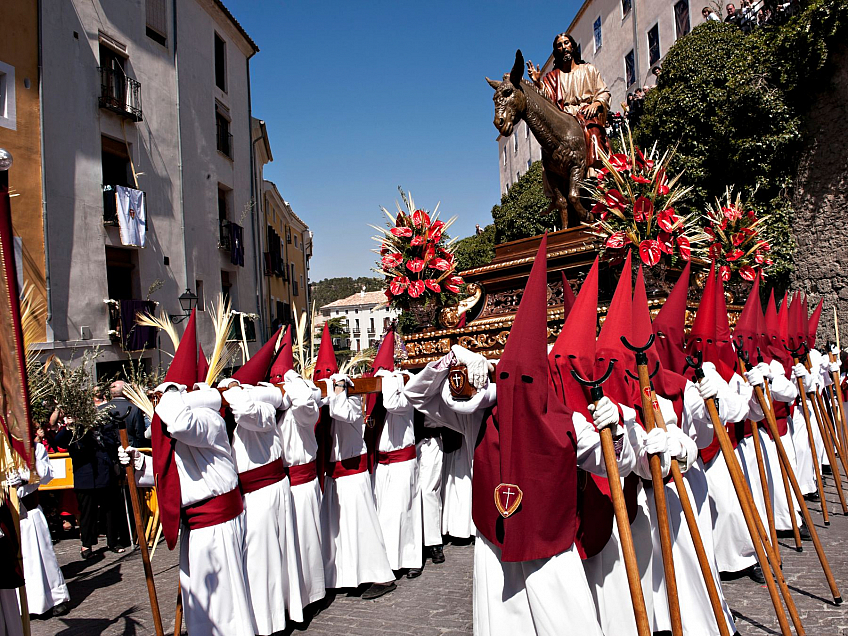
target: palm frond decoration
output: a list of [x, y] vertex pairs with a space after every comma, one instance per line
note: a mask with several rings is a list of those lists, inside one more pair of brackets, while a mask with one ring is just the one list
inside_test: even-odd
[[376, 356], [377, 351], [376, 347], [370, 347], [358, 352], [355, 356], [344, 362], [340, 368], [339, 373], [351, 375], [355, 375], [363, 372], [369, 368]]
[[130, 402], [136, 406], [152, 421], [154, 414], [154, 407], [146, 392], [133, 382], [127, 382], [124, 386], [124, 395]]
[[219, 293], [215, 303], [210, 308], [210, 314], [212, 318], [215, 335], [215, 342], [209, 362], [209, 368], [206, 378], [206, 382], [211, 385], [229, 364], [237, 347], [227, 341], [232, 327], [233, 316], [229, 299], [224, 299], [223, 294]]
[[136, 323], [140, 325], [160, 329], [166, 333], [171, 341], [175, 352], [180, 342], [180, 338], [173, 323], [170, 319], [167, 313], [163, 310], [161, 316], [157, 317], [147, 312], [139, 313], [136, 317]]

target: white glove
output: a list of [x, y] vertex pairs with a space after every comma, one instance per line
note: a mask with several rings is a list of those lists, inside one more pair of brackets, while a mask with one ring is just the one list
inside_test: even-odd
[[746, 372], [745, 371], [745, 376], [748, 382], [751, 386], [762, 386], [764, 383], [764, 376], [757, 367], [753, 367]]
[[123, 466], [127, 466], [132, 460], [135, 470], [142, 470], [144, 463], [144, 455], [135, 448], [131, 446], [124, 448], [119, 446], [118, 451], [118, 457], [119, 463]]
[[656, 427], [647, 434], [645, 445], [645, 449], [647, 453], [653, 455], [666, 453], [669, 449], [669, 437], [665, 431], [658, 427]]
[[774, 378], [774, 374], [769, 364], [763, 362], [759, 362], [755, 367], [762, 375], [764, 379], [771, 380]]
[[704, 401], [711, 398], [715, 398], [718, 393], [718, 387], [716, 382], [710, 376], [706, 376], [697, 383], [698, 390], [701, 397]]
[[7, 473], [6, 478], [6, 483], [7, 487], [12, 488], [16, 488], [24, 484], [25, 481], [20, 474], [16, 471]]
[[672, 459], [678, 462], [681, 472], [685, 474], [698, 458], [698, 451], [696, 443], [679, 429], [676, 425], [670, 424], [667, 429], [669, 453]]
[[830, 373], [838, 373], [840, 369], [841, 363], [839, 359], [838, 358], [832, 362], [831, 361], [828, 365]]
[[488, 384], [488, 374], [490, 367], [493, 368], [488, 361], [483, 355], [472, 352], [459, 345], [452, 345], [451, 350], [459, 364], [466, 366], [469, 380], [472, 386], [478, 390], [484, 389]]
[[610, 427], [614, 437], [617, 432], [617, 425], [620, 419], [618, 408], [609, 398], [605, 396], [596, 405], [590, 404], [587, 409], [593, 414], [593, 422], [597, 430], [600, 431], [606, 428]]
[[341, 373], [336, 373], [332, 375], [328, 379], [334, 383], [343, 381], [348, 387], [352, 387], [354, 384], [352, 380], [349, 375]]
[[236, 404], [248, 401], [249, 397], [249, 393], [240, 386], [236, 386], [226, 390], [222, 393], [222, 397], [226, 400], [228, 404]]
[[802, 380], [804, 391], [809, 392], [812, 390], [814, 382], [812, 377], [803, 364], [799, 362], [799, 363], [793, 366], [792, 371], [793, 378]]

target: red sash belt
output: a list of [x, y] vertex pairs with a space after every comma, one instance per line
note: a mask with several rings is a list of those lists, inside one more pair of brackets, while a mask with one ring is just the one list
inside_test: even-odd
[[281, 481], [286, 478], [288, 473], [283, 463], [282, 457], [267, 464], [244, 472], [239, 474], [239, 485], [243, 494], [247, 494]]
[[379, 451], [378, 456], [378, 464], [388, 464], [404, 462], [416, 459], [416, 448], [414, 444], [397, 450], [386, 452]]
[[182, 508], [181, 514], [184, 521], [191, 530], [195, 530], [221, 524], [233, 519], [243, 512], [242, 494], [238, 487], [228, 492]]
[[292, 487], [308, 483], [317, 478], [317, 469], [316, 460], [308, 463], [289, 467], [290, 484]]
[[330, 462], [328, 465], [327, 475], [333, 478], [338, 478], [362, 473], [368, 471], [368, 454], [362, 454], [362, 455], [335, 462]]

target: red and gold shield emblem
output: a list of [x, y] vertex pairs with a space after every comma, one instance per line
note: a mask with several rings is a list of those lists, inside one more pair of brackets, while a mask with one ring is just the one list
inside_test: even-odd
[[448, 377], [451, 391], [454, 395], [462, 395], [466, 387], [468, 381], [466, 368], [463, 366], [456, 366], [450, 370]]
[[501, 483], [495, 489], [494, 494], [495, 504], [500, 514], [504, 519], [510, 516], [518, 509], [523, 497], [523, 493], [517, 485]]

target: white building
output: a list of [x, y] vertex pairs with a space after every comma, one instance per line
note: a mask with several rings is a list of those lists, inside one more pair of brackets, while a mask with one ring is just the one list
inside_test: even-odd
[[[663, 58], [673, 43], [703, 21], [700, 12], [704, 4], [693, 4], [693, 0], [585, 0], [567, 29], [551, 28], [550, 41], [562, 30], [574, 36], [584, 60], [598, 68], [611, 93], [611, 112], [625, 112], [622, 103], [638, 87], [655, 85], [652, 70]], [[531, 163], [541, 159], [541, 148], [522, 121], [508, 139], [498, 135], [500, 185], [502, 195], [527, 171]], [[542, 67], [542, 73], [552, 70], [553, 60], [551, 55]], [[505, 59], [505, 65], [512, 62]]]
[[386, 297], [383, 291], [367, 292], [363, 291], [325, 305], [319, 309], [324, 321], [334, 318], [344, 318], [350, 335], [350, 348], [355, 351], [361, 351], [376, 344], [391, 322], [399, 316], [398, 310], [386, 306]]
[[[111, 373], [128, 355], [114, 338], [122, 302], [149, 298], [170, 314], [182, 315], [178, 298], [187, 289], [198, 295], [198, 310], [206, 307], [221, 291], [231, 299], [234, 310], [263, 315], [261, 253], [256, 240], [265, 227], [257, 220], [249, 92], [249, 60], [259, 49], [220, 0], [71, 0], [41, 4], [41, 30], [45, 252], [49, 318], [45, 350], [66, 356], [97, 345], [102, 351], [97, 373]], [[127, 186], [144, 192], [147, 221], [146, 245], [142, 248], [124, 245], [114, 221], [114, 187]], [[214, 336], [208, 312], [199, 313], [198, 338], [206, 346]], [[170, 358], [148, 351], [153, 366]], [[104, 299], [119, 301], [111, 312]], [[262, 334], [266, 326], [259, 323], [255, 329]]]

